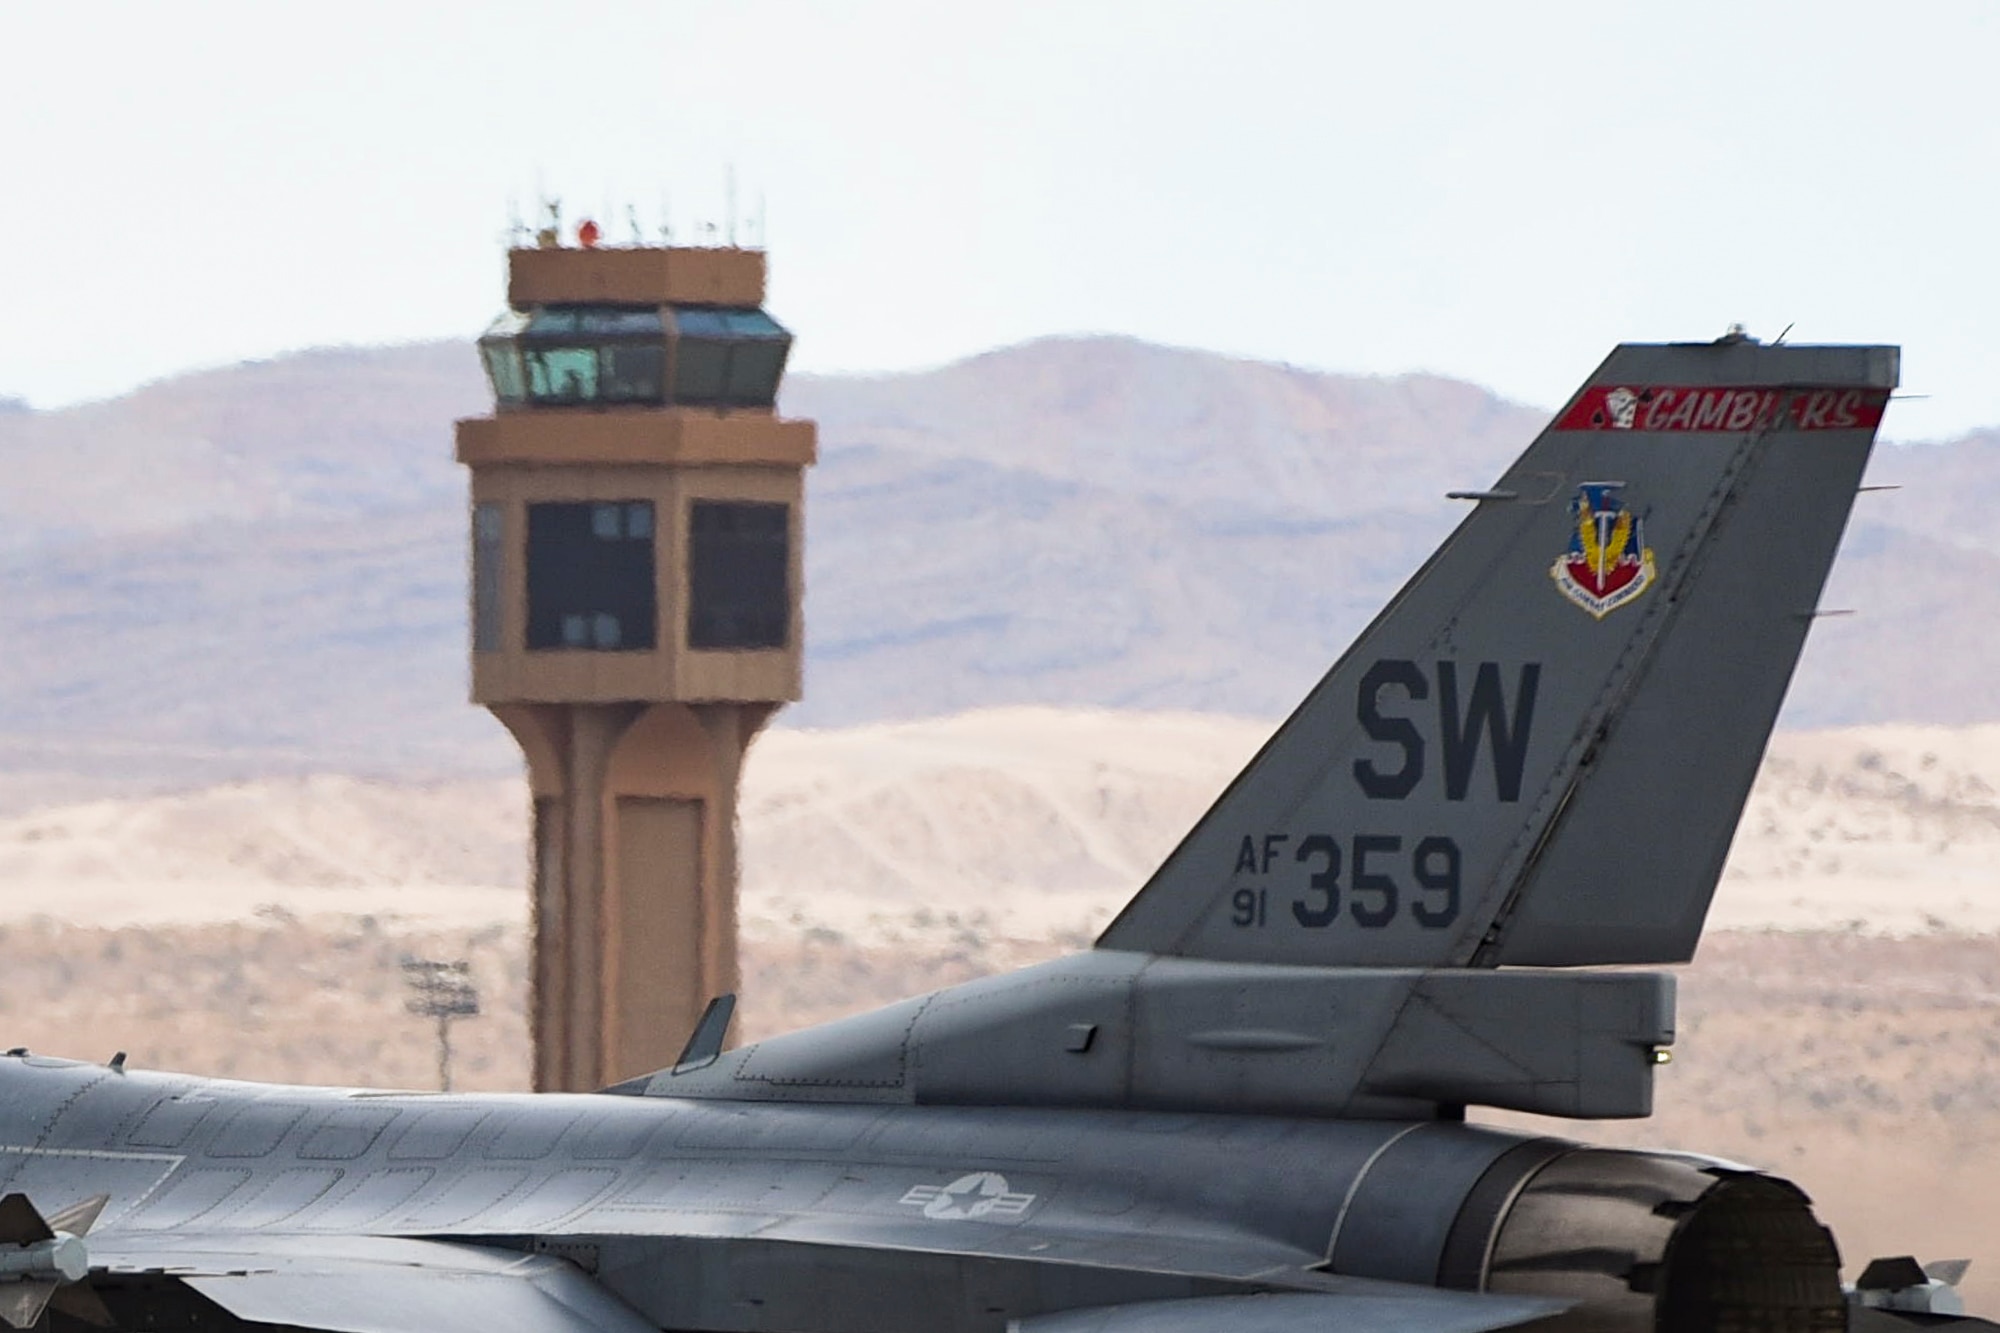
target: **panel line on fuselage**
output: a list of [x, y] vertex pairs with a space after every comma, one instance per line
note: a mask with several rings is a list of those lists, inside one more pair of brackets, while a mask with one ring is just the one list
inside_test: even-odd
[[1337, 1212], [1326, 1243], [1325, 1258], [1330, 1262], [1355, 1199], [1370, 1171], [1382, 1156], [1408, 1135], [1423, 1127], [1427, 1122], [1418, 1121], [1410, 1124], [1386, 1139], [1371, 1152], [1350, 1182]]

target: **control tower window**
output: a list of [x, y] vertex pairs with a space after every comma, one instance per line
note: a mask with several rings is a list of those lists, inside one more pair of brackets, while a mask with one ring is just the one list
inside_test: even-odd
[[505, 406], [517, 406], [526, 399], [526, 381], [520, 352], [515, 340], [528, 321], [526, 317], [510, 311], [502, 314], [479, 340], [479, 350], [497, 402]]
[[678, 334], [674, 398], [681, 403], [718, 406], [770, 407], [774, 402], [790, 342], [790, 334], [761, 310], [682, 307], [674, 311]]
[[658, 307], [550, 306], [536, 309], [516, 334], [526, 365], [529, 395], [536, 404], [558, 406], [597, 403], [661, 402], [664, 389], [666, 324]]
[[647, 651], [656, 644], [656, 609], [653, 504], [648, 501], [534, 503], [528, 506], [527, 561], [528, 608], [527, 647], [534, 650]]
[[563, 407], [682, 403], [698, 406], [768, 408], [774, 404], [792, 336], [761, 309], [696, 306], [671, 308], [580, 305], [559, 305], [503, 314], [480, 340], [480, 352], [497, 401], [504, 406]]
[[504, 511], [500, 504], [479, 502], [473, 509], [472, 639], [474, 652], [497, 652], [501, 646], [502, 628], [501, 572], [504, 547]]
[[558, 305], [537, 308], [527, 320], [524, 335], [530, 341], [572, 341], [580, 337], [589, 340], [601, 338], [649, 338], [657, 340], [664, 336], [665, 324], [658, 308], [649, 306], [592, 306]]
[[733, 310], [724, 312], [732, 339], [729, 373], [724, 392], [725, 402], [737, 406], [769, 406], [773, 404], [789, 347], [790, 335], [761, 310]]
[[663, 343], [654, 344], [608, 345], [599, 350], [599, 381], [605, 402], [658, 402], [662, 401], [665, 372], [665, 349]]
[[527, 347], [524, 351], [530, 397], [539, 405], [579, 404], [594, 401], [598, 398], [598, 355], [596, 349], [584, 347]]
[[689, 526], [689, 600], [687, 635], [688, 648], [706, 650], [746, 650], [783, 648], [788, 642], [791, 618], [789, 574], [789, 506], [781, 503], [697, 501], [691, 507]]
[[674, 397], [677, 402], [692, 404], [718, 404], [722, 401], [728, 372], [729, 351], [728, 328], [721, 312], [707, 309], [682, 309], [675, 312], [679, 335], [677, 346]]

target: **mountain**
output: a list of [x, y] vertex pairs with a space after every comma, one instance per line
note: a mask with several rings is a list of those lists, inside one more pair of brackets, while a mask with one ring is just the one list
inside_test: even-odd
[[[807, 700], [782, 715], [786, 725], [842, 725], [1017, 703], [1209, 711], [1269, 717], [1287, 709], [1463, 512], [1442, 493], [1489, 483], [1547, 416], [1442, 376], [1348, 377], [1109, 338], [1034, 341], [927, 372], [864, 378], [794, 378], [783, 410], [821, 421], [822, 455], [808, 482]], [[450, 460], [451, 421], [487, 410], [487, 393], [466, 345], [318, 351], [163, 381], [118, 399], [57, 412], [0, 412], [0, 803], [325, 769], [404, 776], [475, 776], [513, 771], [513, 744], [465, 695], [464, 476]], [[2000, 432], [1879, 451], [1874, 480], [1904, 489], [1863, 497], [1826, 605], [1864, 614], [1820, 621], [1786, 716], [1793, 725], [2000, 720], [2000, 691], [1983, 668], [2000, 646], [2000, 548], [1980, 507], [2000, 479]]]

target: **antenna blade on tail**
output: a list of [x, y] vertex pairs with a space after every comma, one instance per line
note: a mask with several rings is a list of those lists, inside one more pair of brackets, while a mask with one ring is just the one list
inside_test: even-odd
[[676, 1073], [700, 1068], [714, 1062], [722, 1053], [736, 1002], [735, 993], [728, 993], [712, 998], [694, 1028], [673, 1068]]
[[1340, 660], [1100, 938], [1099, 947], [1227, 960], [1358, 966], [1439, 966], [1679, 961], [1691, 956], [1730, 840], [1795, 664], [1899, 366], [1896, 347], [1772, 347], [1728, 339], [1715, 344], [1620, 346]]

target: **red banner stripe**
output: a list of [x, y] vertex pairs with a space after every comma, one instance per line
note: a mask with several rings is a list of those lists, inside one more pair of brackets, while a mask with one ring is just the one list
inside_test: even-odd
[[1592, 385], [1554, 422], [1557, 430], [1627, 430], [1644, 433], [1669, 432], [1739, 433], [1770, 428], [1808, 430], [1874, 429], [1880, 424], [1889, 396], [1888, 390], [1868, 388], [1821, 388], [1690, 386]]

